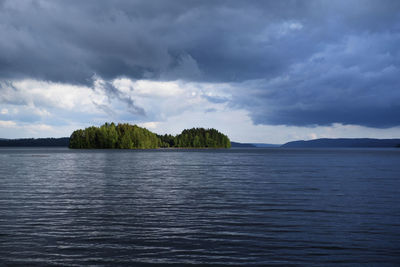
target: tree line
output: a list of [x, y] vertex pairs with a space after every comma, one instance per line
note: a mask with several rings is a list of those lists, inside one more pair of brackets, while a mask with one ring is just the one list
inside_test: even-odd
[[195, 128], [183, 130], [182, 133], [175, 136], [169, 134], [159, 135], [137, 125], [106, 123], [99, 127], [92, 126], [84, 129], [80, 129], [73, 132], [70, 138], [69, 143], [69, 148], [86, 149], [96, 148], [101, 149], [141, 149], [164, 148], [172, 147], [179, 148], [230, 148], [231, 144], [228, 137], [214, 129]]
[[174, 136], [168, 134], [157, 136], [160, 138], [162, 147], [167, 147], [190, 148], [230, 148], [231, 144], [229, 138], [215, 129], [193, 128], [183, 130], [181, 134]]
[[0, 139], [0, 147], [65, 147], [69, 145], [69, 139], [68, 137], [64, 137], [62, 138], [41, 138], [33, 139], [35, 138], [14, 139]]

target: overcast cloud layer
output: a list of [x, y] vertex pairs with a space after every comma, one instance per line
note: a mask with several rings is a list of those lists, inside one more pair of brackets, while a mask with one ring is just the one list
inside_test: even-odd
[[[172, 116], [200, 109], [206, 114], [231, 110], [246, 113], [254, 125], [272, 125], [310, 127], [341, 125], [355, 125], [382, 129], [400, 126], [400, 1], [355, 1], [116, 1], [22, 1], [0, 0], [0, 102], [1, 108], [0, 121], [9, 126], [10, 122], [37, 123], [45, 121], [52, 125], [67, 125], [74, 121], [82, 124], [112, 119], [121, 121], [154, 122], [165, 122]], [[66, 103], [64, 98], [57, 102], [56, 90], [64, 90], [64, 96], [70, 99], [71, 110], [59, 103]], [[165, 91], [165, 86], [172, 90], [170, 94]]]

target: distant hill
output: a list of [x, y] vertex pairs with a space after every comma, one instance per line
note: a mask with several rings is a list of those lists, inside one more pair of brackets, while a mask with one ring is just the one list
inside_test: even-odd
[[337, 139], [321, 138], [323, 139], [318, 139], [305, 141], [301, 140], [302, 141], [293, 141], [282, 145], [281, 147], [292, 148], [303, 148], [310, 147], [308, 148], [327, 147], [398, 147], [400, 144], [400, 139], [381, 139], [359, 138], [341, 138]]
[[279, 147], [282, 145], [278, 144], [274, 144], [258, 143], [252, 143], [252, 145], [256, 146], [254, 147], [263, 148], [270, 148]]
[[241, 148], [254, 148], [257, 146], [253, 145], [255, 144], [247, 143], [231, 142], [231, 147], [236, 148], [234, 147]]
[[268, 148], [279, 147], [282, 145], [275, 144], [257, 143], [247, 143], [231, 142], [231, 146], [234, 147], [252, 148]]
[[0, 139], [0, 147], [68, 147], [69, 143], [69, 138], [67, 137], [63, 137], [65, 138], [40, 138], [36, 139], [32, 138], [20, 139]]

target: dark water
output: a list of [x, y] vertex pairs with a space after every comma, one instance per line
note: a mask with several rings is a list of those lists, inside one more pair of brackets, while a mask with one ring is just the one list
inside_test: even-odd
[[122, 151], [73, 151], [66, 149], [0, 149], [0, 265], [98, 265], [131, 265], [135, 263], [175, 263], [311, 265], [343, 264], [347, 266], [356, 264], [389, 265], [400, 264], [400, 149], [386, 150], [367, 149], [311, 150], [265, 149]]

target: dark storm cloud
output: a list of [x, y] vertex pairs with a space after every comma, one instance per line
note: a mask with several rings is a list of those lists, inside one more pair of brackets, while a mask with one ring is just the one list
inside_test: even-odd
[[[387, 127], [399, 125], [400, 97], [399, 93], [400, 27], [400, 1], [185, 1], [11, 1], [2, 0], [0, 4], [0, 79], [7, 80], [28, 78], [78, 84], [93, 84], [91, 77], [95, 74], [106, 80], [122, 77], [169, 80], [180, 79], [191, 81], [226, 82], [242, 86], [233, 96], [230, 104], [247, 109], [255, 122], [263, 124], [312, 125], [327, 125], [333, 123], [355, 124], [377, 127]], [[132, 99], [123, 99], [138, 114], [145, 111], [135, 106]], [[121, 98], [125, 97], [111, 90], [110, 94]]]
[[382, 128], [400, 126], [400, 74], [398, 45], [400, 44], [400, 34], [386, 33], [365, 34], [358, 36], [350, 36], [340, 43], [326, 47], [323, 51], [317, 53], [308, 59], [293, 65], [286, 71], [270, 79], [264, 79], [248, 81], [238, 84], [238, 88], [233, 95], [235, 100], [233, 104], [250, 110], [254, 122], [260, 124], [308, 126], [327, 125], [334, 123], [351, 124]]

